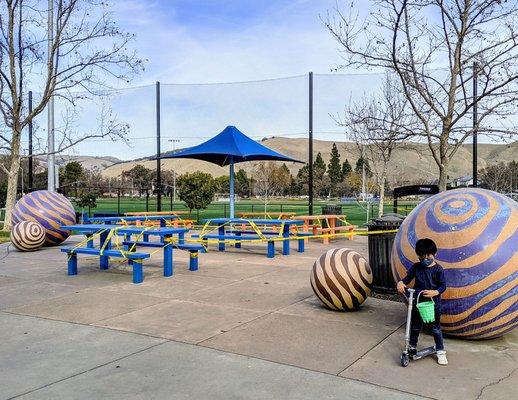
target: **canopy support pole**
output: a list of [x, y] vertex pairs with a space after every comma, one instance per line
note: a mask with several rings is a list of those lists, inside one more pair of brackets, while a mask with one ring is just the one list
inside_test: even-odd
[[234, 212], [234, 203], [235, 199], [234, 192], [234, 162], [233, 157], [230, 157], [230, 166], [229, 164], [230, 170], [230, 180], [229, 184], [230, 188], [230, 218], [234, 218], [235, 217]]

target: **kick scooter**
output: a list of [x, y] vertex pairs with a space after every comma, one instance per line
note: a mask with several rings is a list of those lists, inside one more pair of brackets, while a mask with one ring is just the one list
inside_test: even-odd
[[[415, 294], [415, 289], [407, 288], [409, 295], [407, 298], [408, 305], [406, 326], [405, 337], [405, 346], [403, 351], [400, 357], [400, 362], [403, 367], [407, 367], [410, 360], [414, 361], [422, 358], [436, 353], [435, 346], [428, 347], [418, 351], [412, 352], [410, 350], [410, 331], [412, 315], [414, 292]], [[417, 297], [416, 304], [419, 300], [420, 292]]]

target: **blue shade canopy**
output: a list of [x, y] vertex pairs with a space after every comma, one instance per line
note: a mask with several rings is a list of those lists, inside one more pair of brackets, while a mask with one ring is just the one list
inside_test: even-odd
[[184, 158], [197, 159], [213, 163], [221, 166], [248, 161], [271, 160], [293, 162], [302, 162], [274, 151], [258, 143], [245, 135], [234, 126], [227, 126], [221, 133], [201, 144], [170, 155], [160, 157], [163, 158]]

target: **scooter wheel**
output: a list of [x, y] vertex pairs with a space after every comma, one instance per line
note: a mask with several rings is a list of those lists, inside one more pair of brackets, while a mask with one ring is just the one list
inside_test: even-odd
[[406, 353], [402, 353], [400, 357], [400, 360], [401, 366], [406, 367], [409, 365], [409, 355]]

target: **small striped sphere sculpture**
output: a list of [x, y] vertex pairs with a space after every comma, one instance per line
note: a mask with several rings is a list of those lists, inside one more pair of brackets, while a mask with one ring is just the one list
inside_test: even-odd
[[311, 285], [315, 294], [327, 308], [340, 311], [353, 310], [357, 310], [370, 294], [372, 282], [372, 272], [367, 260], [358, 253], [352, 250], [345, 248], [335, 248], [328, 251], [320, 256], [314, 263], [311, 274]]
[[29, 221], [23, 221], [16, 224], [12, 229], [10, 235], [11, 242], [16, 249], [24, 252], [39, 250], [45, 243], [45, 231], [42, 225], [37, 222]]
[[57, 245], [64, 241], [69, 235], [69, 233], [60, 229], [61, 225], [71, 225], [75, 223], [75, 212], [74, 208], [69, 200], [59, 193], [45, 190], [41, 190], [25, 194], [16, 204], [12, 213], [12, 222], [15, 224], [24, 221], [32, 221], [40, 223], [45, 230], [45, 245]]
[[397, 283], [405, 274], [407, 270], [417, 259], [414, 249], [417, 240], [421, 238], [430, 238], [436, 242], [438, 249], [436, 260], [444, 268], [447, 287], [446, 291], [442, 296], [442, 308], [441, 323], [444, 334], [469, 339], [482, 339], [498, 337], [510, 331], [518, 325], [518, 203], [507, 197], [492, 191], [474, 188], [452, 190], [440, 193], [419, 204], [406, 218], [397, 233], [392, 251], [392, 272]]

